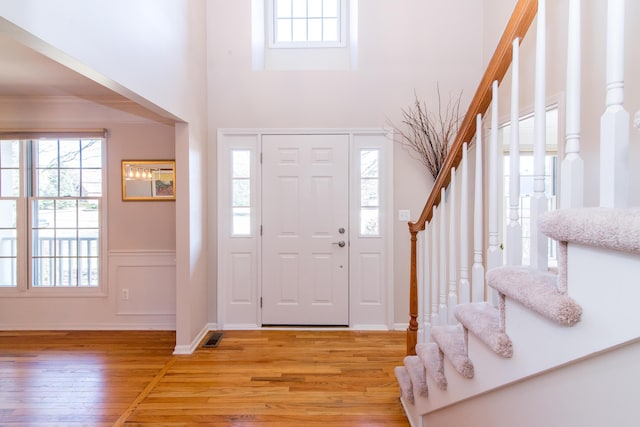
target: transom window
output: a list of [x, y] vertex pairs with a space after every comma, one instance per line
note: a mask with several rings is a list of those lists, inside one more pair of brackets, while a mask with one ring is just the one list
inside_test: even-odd
[[345, 45], [344, 3], [345, 0], [270, 0], [272, 21], [271, 38], [271, 47], [333, 47]]
[[99, 286], [102, 238], [101, 233], [101, 213], [103, 209], [104, 180], [103, 175], [103, 138], [85, 136], [77, 138], [55, 138], [0, 140], [0, 286], [19, 288], [41, 288], [76, 287], [95, 288]]

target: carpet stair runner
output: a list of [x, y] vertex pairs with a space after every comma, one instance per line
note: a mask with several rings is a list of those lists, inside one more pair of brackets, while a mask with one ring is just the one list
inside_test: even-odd
[[420, 358], [417, 356], [406, 356], [404, 359], [404, 364], [407, 369], [413, 388], [413, 394], [414, 396], [428, 397], [428, 390], [427, 386], [424, 366]]
[[511, 339], [507, 335], [504, 330], [504, 319], [500, 319], [504, 312], [486, 302], [463, 304], [457, 306], [454, 311], [456, 319], [466, 328], [484, 343], [493, 351], [500, 356], [508, 358], [512, 357], [513, 351]]
[[451, 363], [459, 374], [466, 378], [473, 378], [474, 374], [474, 369], [473, 364], [468, 356], [466, 343], [465, 330], [457, 326], [437, 326], [432, 328], [432, 338], [444, 355]]
[[439, 389], [443, 390], [447, 390], [447, 381], [444, 372], [444, 354], [440, 350], [437, 344], [433, 342], [427, 343], [420, 343], [416, 345], [416, 354], [421, 359], [426, 371], [426, 375], [434, 382]]
[[404, 401], [414, 404], [416, 395], [427, 396], [427, 387], [424, 374], [441, 390], [447, 390], [447, 380], [444, 370], [444, 356], [448, 359], [459, 374], [467, 378], [474, 378], [474, 366], [468, 355], [466, 335], [470, 332], [497, 354], [508, 359], [514, 354], [512, 342], [505, 332], [505, 299], [509, 298], [557, 324], [570, 327], [581, 321], [582, 307], [567, 294], [567, 243], [574, 243], [640, 254], [640, 209], [583, 208], [558, 210], [543, 215], [539, 220], [540, 229], [547, 236], [558, 241], [558, 273], [543, 272], [526, 267], [505, 266], [492, 269], [486, 273], [487, 284], [500, 294], [500, 303], [498, 309], [487, 302], [462, 304], [456, 306], [454, 313], [459, 325], [433, 326], [431, 333], [432, 342], [416, 344], [416, 355], [405, 358], [405, 366], [395, 368]]
[[394, 372], [400, 387], [401, 397], [410, 404], [414, 404], [415, 400], [413, 392], [413, 386], [406, 366], [397, 366], [394, 368]]
[[573, 326], [580, 320], [582, 309], [573, 299], [558, 289], [558, 275], [525, 267], [497, 267], [487, 272], [486, 276], [488, 285], [496, 290], [501, 294], [521, 304], [546, 318], [562, 325]]

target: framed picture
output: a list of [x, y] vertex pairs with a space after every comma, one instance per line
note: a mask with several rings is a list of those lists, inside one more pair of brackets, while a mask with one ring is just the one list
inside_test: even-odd
[[172, 200], [176, 200], [175, 171], [175, 160], [122, 160], [122, 201], [143, 201]]

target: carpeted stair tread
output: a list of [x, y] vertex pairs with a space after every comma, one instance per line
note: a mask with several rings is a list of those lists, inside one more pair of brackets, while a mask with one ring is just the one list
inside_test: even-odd
[[474, 374], [474, 369], [472, 361], [468, 357], [466, 349], [463, 330], [456, 326], [436, 326], [432, 328], [432, 337], [442, 352], [460, 374], [466, 378], [473, 378]]
[[404, 357], [404, 364], [410, 377], [413, 388], [414, 399], [416, 396], [427, 397], [428, 395], [428, 390], [426, 381], [425, 368], [420, 359], [417, 355], [413, 355]]
[[486, 276], [488, 285], [507, 297], [516, 301], [550, 320], [562, 325], [573, 326], [580, 320], [582, 309], [573, 299], [559, 291], [557, 287], [558, 276], [553, 274], [525, 267], [504, 266], [495, 268], [488, 271]]
[[411, 404], [415, 404], [415, 400], [413, 392], [413, 388], [408, 370], [405, 366], [398, 366], [394, 368], [394, 372], [398, 381], [400, 387], [401, 395], [407, 402]]
[[599, 208], [583, 208], [561, 209], [543, 214], [538, 221], [539, 230], [550, 238], [560, 241], [575, 243], [633, 253], [640, 254], [640, 208], [617, 209], [597, 207]]
[[508, 359], [513, 356], [513, 349], [511, 339], [500, 329], [500, 311], [487, 302], [461, 304], [456, 307], [454, 313], [457, 320], [497, 354]]
[[420, 343], [415, 346], [416, 353], [420, 358], [422, 363], [426, 370], [426, 374], [436, 385], [440, 390], [447, 390], [447, 381], [444, 372], [444, 356], [437, 344], [433, 342], [428, 343]]

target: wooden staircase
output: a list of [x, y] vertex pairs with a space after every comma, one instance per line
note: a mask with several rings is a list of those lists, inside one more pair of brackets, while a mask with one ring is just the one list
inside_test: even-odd
[[[640, 311], [635, 306], [640, 299], [640, 287], [630, 284], [640, 276], [640, 209], [627, 209], [628, 198], [622, 190], [601, 197], [601, 208], [583, 208], [584, 174], [579, 145], [580, 34], [581, 0], [570, 0], [567, 90], [567, 99], [566, 156], [562, 163], [562, 185], [578, 196], [561, 191], [561, 210], [546, 212], [544, 156], [546, 1], [519, 0], [451, 148], [448, 157], [418, 221], [408, 224], [411, 237], [410, 321], [407, 333], [407, 358], [395, 370], [405, 411], [412, 426], [488, 425], [493, 427], [513, 425], [513, 412], [527, 412], [527, 399], [515, 400], [505, 409], [490, 396], [504, 398], [503, 390], [529, 384], [531, 393], [546, 394], [537, 384], [540, 378], [561, 378], [560, 370], [588, 363], [588, 359], [608, 360], [640, 349]], [[512, 76], [511, 153], [518, 153], [519, 46], [538, 12], [536, 41], [536, 80], [536, 128], [534, 190], [531, 206], [531, 265], [522, 266], [522, 229], [517, 202], [509, 207], [510, 221], [506, 228], [506, 266], [498, 240], [497, 161], [501, 152], [497, 142], [498, 122], [498, 87], [512, 61]], [[622, 171], [616, 185], [625, 179], [629, 159], [619, 155], [621, 147], [629, 146], [629, 135], [619, 128], [630, 124], [622, 106], [623, 79], [618, 72], [610, 72], [607, 83], [607, 103], [602, 119], [601, 154], [609, 162], [612, 155]], [[590, 423], [573, 424], [570, 414], [583, 390], [578, 382], [562, 386], [568, 389], [561, 418], [554, 418], [545, 413], [518, 420], [517, 426], [568, 425], [558, 421], [565, 416], [571, 425], [599, 425], [590, 422], [601, 418], [597, 408], [583, 408], [581, 417]], [[620, 33], [624, 15], [624, 0], [609, 0], [608, 31]], [[491, 105], [490, 142], [487, 152], [483, 148], [482, 119]], [[547, 267], [548, 240], [557, 242], [558, 269]], [[612, 378], [624, 378], [623, 369], [640, 381], [640, 367], [614, 366]], [[620, 69], [620, 49], [609, 47], [608, 68]], [[631, 397], [611, 406], [624, 412], [617, 419], [624, 419]], [[469, 157], [475, 157], [475, 177], [469, 180]], [[519, 201], [519, 187], [511, 185], [509, 199]], [[500, 417], [500, 411], [486, 411], [486, 402], [512, 416]], [[465, 423], [456, 423], [464, 409], [469, 418]], [[466, 260], [472, 251], [474, 260], [471, 269]], [[474, 183], [474, 197], [468, 197], [470, 183]], [[519, 174], [511, 172], [511, 181], [519, 181]], [[460, 229], [461, 233], [447, 233], [447, 229]], [[459, 235], [461, 240], [447, 241], [451, 236]], [[473, 221], [473, 233], [467, 231]], [[482, 170], [489, 170], [488, 180]]]

